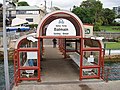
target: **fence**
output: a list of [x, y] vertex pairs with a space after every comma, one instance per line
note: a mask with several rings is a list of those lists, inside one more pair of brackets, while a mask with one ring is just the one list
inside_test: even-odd
[[105, 49], [105, 55], [120, 55], [120, 49]]
[[94, 32], [94, 35], [101, 36], [107, 38], [119, 38], [120, 37], [120, 33], [118, 31], [117, 33], [113, 32]]
[[[14, 74], [10, 79], [10, 90], [12, 90], [14, 83]], [[6, 90], [5, 85], [2, 90]]]
[[[13, 65], [13, 61], [9, 61], [8, 65], [9, 67], [9, 72], [10, 84], [10, 90], [12, 90], [12, 88], [14, 84], [14, 71], [13, 67], [14, 69]], [[0, 80], [4, 82], [0, 84], [4, 86], [1, 88], [0, 89], [1, 90], [6, 90], [5, 86], [5, 82], [4, 79], [0, 79]], [[3, 65], [2, 66], [3, 71], [4, 71], [4, 64], [2, 62]], [[4, 74], [4, 73], [2, 73], [0, 74], [4, 77], [3, 78], [5, 77]]]
[[105, 67], [104, 70], [103, 78], [106, 82], [116, 80], [120, 80], [120, 67]]

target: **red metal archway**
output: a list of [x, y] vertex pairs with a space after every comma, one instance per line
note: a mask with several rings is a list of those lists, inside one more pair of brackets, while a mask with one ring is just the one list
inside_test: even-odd
[[[41, 76], [40, 71], [41, 73], [40, 67], [41, 59], [43, 48], [43, 39], [52, 39], [54, 38], [59, 39], [59, 50], [64, 53], [63, 54], [65, 58], [67, 57], [66, 54], [68, 52], [77, 52], [79, 55], [79, 63], [80, 61], [79, 69], [80, 73], [79, 75], [79, 79], [81, 80], [85, 78], [100, 78], [100, 69], [103, 68], [104, 64], [103, 57], [103, 53], [101, 44], [99, 40], [94, 40], [89, 38], [85, 38], [84, 35], [85, 31], [84, 30], [83, 25], [79, 18], [77, 16], [70, 12], [64, 11], [57, 11], [49, 14], [44, 18], [43, 19], [39, 25], [37, 29], [37, 38], [36, 36], [32, 36], [34, 37], [38, 40], [37, 43], [37, 47], [33, 48], [32, 47], [26, 48], [21, 48], [22, 42], [27, 41], [27, 37], [29, 36], [22, 37], [24, 38], [19, 39], [16, 45], [14, 57], [14, 64], [15, 76], [15, 80], [16, 84], [21, 80], [36, 80], [40, 81], [41, 80]], [[45, 33], [45, 26], [47, 25], [54, 20], [60, 18], [64, 18], [70, 21], [75, 26], [76, 32], [76, 36], [47, 36]], [[21, 62], [20, 57], [20, 52], [25, 52], [23, 53], [29, 52], [33, 51], [31, 52], [37, 52], [37, 66], [21, 66], [20, 63]], [[97, 52], [98, 54], [98, 59], [97, 64], [88, 65], [84, 65], [84, 55], [85, 57], [86, 53], [89, 53], [90, 52]], [[38, 72], [36, 77], [21, 77], [21, 71], [24, 70], [37, 70], [37, 72]], [[67, 50], [66, 47], [66, 42], [74, 42], [76, 43], [75, 48], [75, 50]], [[88, 75], [84, 75], [84, 71], [85, 71], [89, 69], [94, 69], [98, 72], [96, 74]], [[78, 48], [77, 43], [79, 43], [79, 51]], [[89, 43], [86, 42], [90, 41], [89, 42]], [[72, 40], [73, 39], [75, 40]]]

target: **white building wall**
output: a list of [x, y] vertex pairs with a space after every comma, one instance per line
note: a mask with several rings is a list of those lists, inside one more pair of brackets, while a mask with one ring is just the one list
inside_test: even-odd
[[25, 20], [29, 18], [33, 19], [33, 22], [29, 22], [29, 24], [38, 24], [41, 19], [41, 18], [40, 14], [36, 15], [25, 15], [21, 14], [23, 15], [19, 14], [21, 15], [16, 15], [16, 18], [24, 19]]

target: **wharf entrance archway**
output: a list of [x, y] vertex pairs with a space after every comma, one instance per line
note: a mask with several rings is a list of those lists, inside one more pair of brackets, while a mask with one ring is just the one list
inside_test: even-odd
[[[77, 16], [70, 12], [66, 11], [55, 11], [45, 16], [42, 20], [38, 26], [36, 35], [30, 35], [22, 37], [17, 41], [15, 49], [14, 65], [15, 69], [15, 79], [17, 83], [20, 80], [41, 80], [41, 64], [42, 56], [44, 52], [44, 44], [43, 40], [46, 39], [54, 39], [54, 38], [58, 40], [58, 46], [59, 50], [63, 53], [65, 59], [66, 57], [67, 59], [68, 55], [67, 53], [73, 53], [68, 56], [78, 65], [79, 69], [79, 79], [81, 80], [85, 78], [87, 79], [90, 78], [100, 78], [100, 69], [103, 68], [104, 63], [103, 60], [103, 56], [102, 47], [100, 41], [95, 39], [87, 38], [85, 36], [85, 30], [83, 25], [81, 21]], [[24, 61], [23, 60], [24, 56], [27, 59], [35, 59], [37, 63], [35, 66], [26, 66], [23, 64], [24, 65], [19, 64]], [[30, 73], [32, 69], [34, 73], [35, 69], [37, 72], [36, 77], [23, 77], [21, 76], [23, 71], [24, 71], [26, 70]], [[25, 43], [25, 46], [27, 42], [27, 46], [31, 46], [29, 47], [27, 47], [27, 48], [23, 46]], [[25, 54], [26, 52], [26, 55], [22, 55]]]

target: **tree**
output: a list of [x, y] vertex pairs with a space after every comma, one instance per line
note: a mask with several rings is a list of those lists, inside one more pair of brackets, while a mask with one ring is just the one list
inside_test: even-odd
[[74, 13], [81, 19], [83, 23], [87, 23], [97, 25], [96, 27], [98, 28], [98, 24], [100, 26], [102, 23], [101, 10], [102, 12], [102, 3], [100, 1], [92, 0], [86, 0], [88, 1], [83, 1], [81, 5], [79, 6], [81, 7], [75, 7], [75, 5], [72, 11]]
[[95, 24], [96, 22], [99, 23], [97, 22], [101, 23], [101, 18], [102, 4], [100, 1], [92, 0], [86, 0], [88, 1], [83, 1], [81, 5], [79, 6], [81, 7], [75, 7], [75, 5], [72, 11], [74, 13], [77, 15], [78, 15], [79, 18], [82, 19], [82, 20], [85, 24], [86, 22], [89, 23]]
[[93, 18], [90, 13], [89, 9], [81, 8], [82, 7], [77, 7], [73, 9], [72, 12], [78, 16], [81, 20], [83, 23], [88, 23], [92, 24], [93, 22]]
[[18, 6], [29, 6], [29, 4], [25, 1], [20, 1], [22, 2], [18, 2]]
[[120, 14], [118, 15], [117, 16], [116, 18], [120, 18]]
[[[88, 1], [83, 1], [81, 5], [79, 6], [81, 7], [89, 10], [92, 17], [94, 16], [93, 20], [94, 18], [94, 21], [93, 23], [99, 22], [101, 18], [100, 13], [101, 15], [102, 7], [102, 3], [100, 1], [92, 0], [86, 0]], [[98, 18], [99, 18], [99, 19], [98, 20]]]
[[102, 10], [103, 23], [103, 25], [111, 25], [113, 21], [115, 18], [115, 12], [114, 11], [109, 9], [110, 8], [106, 8]]

